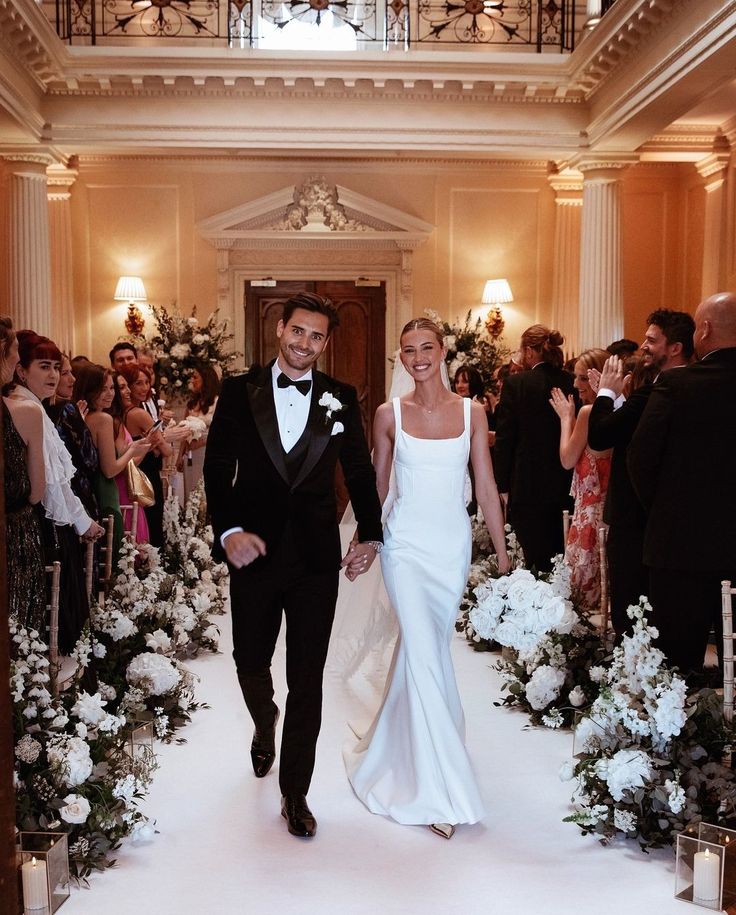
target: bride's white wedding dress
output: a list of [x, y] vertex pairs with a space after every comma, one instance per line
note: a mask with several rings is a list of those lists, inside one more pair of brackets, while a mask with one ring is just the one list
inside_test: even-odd
[[394, 467], [397, 493], [386, 522], [381, 564], [387, 592], [398, 618], [400, 631], [381, 708], [364, 738], [351, 750], [345, 752], [346, 767], [354, 791], [371, 812], [388, 816], [402, 824], [475, 823], [485, 815], [484, 808], [464, 743], [464, 719], [450, 654], [450, 644], [459, 603], [466, 585], [471, 553], [470, 525], [464, 498], [470, 436], [470, 399], [464, 399], [464, 432], [458, 437], [440, 440], [415, 438], [402, 429], [400, 400], [393, 399], [395, 419]]

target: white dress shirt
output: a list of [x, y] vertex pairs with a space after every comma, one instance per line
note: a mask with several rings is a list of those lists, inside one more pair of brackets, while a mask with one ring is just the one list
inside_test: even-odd
[[[272, 387], [280, 438], [284, 451], [288, 453], [295, 445], [303, 433], [307, 423], [311, 402], [311, 390], [305, 395], [301, 394], [293, 385], [283, 388], [278, 387], [277, 380], [282, 371], [277, 359], [272, 366]], [[297, 380], [312, 380], [312, 373], [311, 369]]]

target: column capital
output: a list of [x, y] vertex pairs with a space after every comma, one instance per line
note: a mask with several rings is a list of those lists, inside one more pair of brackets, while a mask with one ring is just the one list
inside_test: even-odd
[[695, 166], [699, 174], [704, 180], [706, 188], [721, 183], [725, 178], [727, 170], [731, 161], [731, 151], [723, 149], [712, 153], [696, 162]]
[[639, 159], [637, 155], [629, 153], [587, 154], [583, 153], [573, 164], [576, 169], [583, 174], [584, 182], [595, 181], [616, 181], [620, 180], [624, 171], [632, 165], [638, 163]]
[[59, 164], [55, 164], [48, 167], [46, 171], [47, 177], [47, 195], [49, 200], [68, 200], [70, 197], [70, 191], [78, 176], [78, 169], [67, 167]]
[[575, 169], [566, 168], [560, 171], [555, 168], [548, 173], [547, 179], [555, 194], [555, 204], [562, 206], [582, 206], [583, 174]]

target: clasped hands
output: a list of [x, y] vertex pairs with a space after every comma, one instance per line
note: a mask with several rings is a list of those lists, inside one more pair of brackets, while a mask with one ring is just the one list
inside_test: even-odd
[[374, 561], [376, 554], [375, 548], [370, 543], [360, 543], [354, 540], [349, 545], [348, 550], [341, 562], [341, 567], [345, 569], [345, 574], [349, 581], [354, 581], [359, 575], [368, 571]]

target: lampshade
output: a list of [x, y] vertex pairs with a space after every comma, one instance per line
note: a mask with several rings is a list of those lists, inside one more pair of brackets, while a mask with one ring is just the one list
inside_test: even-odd
[[129, 302], [134, 302], [138, 301], [143, 302], [147, 302], [147, 297], [143, 282], [141, 278], [136, 276], [121, 276], [118, 281], [113, 299]]
[[513, 297], [509, 282], [505, 279], [494, 279], [486, 281], [483, 292], [482, 299], [482, 304], [493, 305], [512, 303]]

